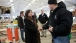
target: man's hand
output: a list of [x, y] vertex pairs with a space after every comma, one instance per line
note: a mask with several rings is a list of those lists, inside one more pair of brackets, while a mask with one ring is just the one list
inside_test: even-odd
[[42, 27], [38, 27], [39, 32], [40, 31], [44, 29]]
[[51, 32], [53, 32], [53, 27], [51, 25], [49, 28], [50, 33]]

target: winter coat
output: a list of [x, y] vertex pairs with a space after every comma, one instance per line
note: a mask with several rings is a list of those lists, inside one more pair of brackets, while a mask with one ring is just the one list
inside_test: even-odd
[[70, 34], [71, 30], [71, 28], [73, 20], [72, 13], [66, 9], [66, 7], [64, 3], [63, 2], [59, 2], [61, 3], [58, 3], [58, 6], [50, 15], [48, 23], [45, 23], [47, 24], [43, 26], [44, 29], [48, 29], [50, 25], [51, 26], [53, 27], [53, 32], [51, 32], [53, 36], [66, 36]]
[[26, 26], [24, 27], [26, 28], [25, 31], [25, 35], [26, 39], [25, 37], [26, 43], [40, 43], [40, 34], [37, 28], [39, 27], [36, 27], [36, 26], [33, 22], [26, 18], [24, 21]]
[[38, 20], [39, 18], [40, 23], [44, 24], [44, 22], [45, 24], [48, 19], [47, 15], [44, 13], [43, 17], [42, 14], [40, 14]]
[[18, 25], [20, 28], [21, 29], [25, 28], [24, 27], [24, 23], [22, 22], [24, 22], [21, 16], [19, 16], [18, 19]]

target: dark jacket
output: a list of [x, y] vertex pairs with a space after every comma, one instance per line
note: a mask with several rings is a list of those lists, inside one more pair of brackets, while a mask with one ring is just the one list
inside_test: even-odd
[[38, 20], [39, 18], [40, 23], [44, 24], [44, 22], [45, 24], [48, 19], [47, 15], [44, 13], [43, 17], [42, 14], [40, 14]]
[[40, 35], [38, 30], [36, 29], [39, 27], [35, 27], [35, 24], [33, 22], [26, 18], [24, 21], [26, 25], [25, 28], [26, 28], [25, 31], [25, 38], [26, 36], [25, 40], [26, 38], [26, 43], [40, 43]]
[[36, 19], [36, 23], [38, 23], [38, 20], [36, 15], [31, 16]]
[[20, 28], [21, 29], [25, 28], [24, 27], [24, 23], [22, 22], [24, 22], [21, 16], [19, 16], [18, 19], [18, 25]]
[[66, 36], [70, 34], [71, 30], [72, 23], [73, 19], [72, 17], [72, 13], [69, 12], [66, 8], [65, 4], [63, 2], [59, 2], [61, 3], [58, 3], [58, 7], [52, 12], [49, 18], [49, 20], [47, 24], [42, 27], [45, 29], [49, 28], [49, 26], [52, 26], [53, 28], [53, 32], [51, 32], [53, 36]]

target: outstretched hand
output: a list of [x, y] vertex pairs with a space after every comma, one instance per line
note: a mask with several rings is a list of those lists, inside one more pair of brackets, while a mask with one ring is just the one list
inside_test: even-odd
[[38, 27], [39, 32], [40, 31], [44, 29], [42, 27]]
[[51, 25], [49, 28], [50, 33], [51, 32], [53, 32], [53, 27]]

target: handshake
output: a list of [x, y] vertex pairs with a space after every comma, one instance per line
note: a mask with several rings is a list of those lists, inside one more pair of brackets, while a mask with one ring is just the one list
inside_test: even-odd
[[[48, 30], [51, 32], [53, 32], [53, 27], [51, 25]], [[38, 27], [38, 30], [41, 31], [44, 29], [42, 27]]]
[[39, 32], [40, 31], [44, 29], [42, 27], [38, 27]]

